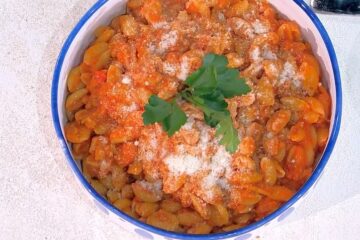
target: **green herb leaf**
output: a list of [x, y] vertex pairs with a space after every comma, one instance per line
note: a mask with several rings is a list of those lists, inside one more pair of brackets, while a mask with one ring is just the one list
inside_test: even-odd
[[211, 115], [208, 115], [204, 113], [204, 119], [206, 123], [210, 126], [214, 128], [218, 125], [219, 121], [210, 114]]
[[202, 99], [205, 105], [213, 110], [220, 111], [222, 111], [227, 108], [228, 105], [224, 98], [224, 97], [221, 92], [222, 91], [216, 90], [210, 94], [202, 96]]
[[228, 116], [224, 118], [217, 124], [216, 131], [216, 136], [222, 136], [221, 141], [220, 139], [220, 144], [224, 145], [227, 151], [231, 153], [237, 152], [236, 151], [240, 142], [238, 137], [238, 133], [237, 129], [234, 128], [230, 114]]
[[217, 73], [221, 73], [227, 69], [228, 61], [226, 57], [222, 55], [218, 55], [210, 53], [211, 54], [208, 54], [204, 57], [203, 64], [204, 67], [208, 67], [212, 66], [215, 67]]
[[148, 103], [145, 107], [145, 111], [142, 116], [143, 117], [143, 121], [145, 125], [153, 124], [153, 123], [162, 121], [171, 114], [172, 108], [171, 104], [154, 95], [152, 95], [149, 99]]
[[185, 114], [182, 110], [176, 103], [175, 100], [172, 104], [172, 111], [170, 115], [163, 120], [162, 124], [164, 131], [166, 131], [169, 136], [171, 136], [177, 131], [181, 128], [181, 126], [185, 124], [187, 120], [187, 118]]
[[144, 124], [147, 125], [152, 124], [156, 122], [160, 123], [165, 131], [171, 136], [177, 131], [186, 123], [187, 118], [185, 114], [178, 105], [174, 101], [170, 103], [154, 95], [149, 98], [149, 103], [145, 107], [145, 111], [142, 116]]
[[245, 80], [239, 76], [239, 71], [235, 69], [227, 69], [227, 70], [220, 74], [218, 74], [218, 87], [226, 99], [227, 98], [231, 98], [235, 96], [238, 96], [246, 94], [251, 91], [250, 87], [246, 84]]
[[[202, 110], [204, 114], [204, 119], [207, 124], [212, 127], [216, 127], [216, 136], [221, 137], [220, 144], [224, 145], [227, 151], [231, 153], [236, 152], [239, 142], [238, 133], [234, 126], [229, 112], [227, 108], [228, 105], [225, 99], [246, 94], [252, 89], [246, 84], [245, 80], [240, 77], [239, 70], [227, 68], [228, 62], [225, 56], [213, 54], [207, 54], [203, 60], [203, 65], [186, 79], [185, 83], [188, 87], [177, 95]], [[174, 100], [170, 103], [155, 96], [150, 96], [149, 103], [145, 107], [145, 111], [143, 115], [144, 124], [147, 125], [152, 123], [159, 122], [170, 137], [184, 125], [187, 119], [185, 114]]]
[[216, 89], [217, 85], [216, 72], [214, 67], [212, 66], [206, 68], [202, 67], [188, 78], [187, 77], [186, 84], [191, 87], [196, 95], [201, 95], [208, 94], [212, 92]]

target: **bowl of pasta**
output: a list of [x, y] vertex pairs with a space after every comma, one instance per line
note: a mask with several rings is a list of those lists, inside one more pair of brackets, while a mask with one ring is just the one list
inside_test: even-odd
[[265, 225], [276, 225], [287, 217], [318, 181], [332, 152], [340, 129], [342, 97], [339, 69], [331, 40], [317, 17], [303, 1], [249, 0], [99, 0], [81, 19], [69, 35], [60, 53], [53, 77], [51, 101], [53, 119], [56, 132], [69, 164], [77, 179], [96, 206], [120, 226], [146, 239], [248, 239]]

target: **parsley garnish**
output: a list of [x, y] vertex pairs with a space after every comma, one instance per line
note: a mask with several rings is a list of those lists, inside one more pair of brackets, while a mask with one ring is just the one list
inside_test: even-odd
[[165, 101], [158, 97], [153, 94], [149, 99], [149, 103], [145, 107], [145, 111], [142, 116], [144, 124], [147, 125], [157, 122], [161, 123], [163, 130], [167, 132], [169, 136], [171, 136], [185, 124], [187, 119], [185, 114], [177, 104], [174, 100], [170, 103]]
[[[251, 90], [243, 78], [241, 78], [237, 69], [227, 68], [228, 62], [225, 56], [213, 54], [207, 54], [204, 58], [202, 66], [188, 77], [185, 82], [187, 86], [178, 96], [194, 105], [203, 111], [205, 122], [212, 127], [216, 127], [216, 136], [221, 137], [220, 144], [224, 145], [227, 151], [231, 153], [236, 152], [239, 142], [238, 133], [233, 125], [230, 113], [227, 108], [228, 105], [225, 99], [246, 94]], [[149, 98], [149, 102], [145, 107], [145, 111], [143, 115], [144, 125], [152, 124], [156, 122], [160, 123], [165, 131], [171, 136], [177, 131], [186, 123], [186, 116], [174, 100], [170, 103], [165, 101], [154, 95]]]

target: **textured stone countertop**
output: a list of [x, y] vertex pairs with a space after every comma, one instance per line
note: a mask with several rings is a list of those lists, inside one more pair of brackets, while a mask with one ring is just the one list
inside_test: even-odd
[[[114, 239], [130, 240], [139, 238], [122, 229], [114, 223], [108, 221], [102, 213], [93, 207], [93, 202], [83, 193], [66, 163], [65, 157], [58, 144], [53, 128], [50, 112], [50, 88], [53, 69], [62, 43], [77, 21], [96, 0], [1, 0], [0, 9], [0, 227], [0, 240], [45, 239], [109, 240]], [[259, 239], [359, 239], [360, 233], [360, 106], [360, 17], [319, 15], [332, 39], [338, 56], [341, 69], [344, 100], [343, 109], [343, 122], [338, 141], [321, 180], [316, 187], [281, 226], [265, 230]]]

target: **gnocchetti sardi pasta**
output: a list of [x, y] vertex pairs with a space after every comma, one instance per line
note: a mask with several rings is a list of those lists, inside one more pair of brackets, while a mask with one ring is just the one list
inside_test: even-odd
[[[114, 18], [109, 26], [101, 26], [95, 32], [94, 40], [83, 54], [83, 61], [69, 72], [67, 81], [68, 93], [65, 105], [68, 121], [64, 128], [66, 138], [71, 145], [74, 158], [81, 161], [83, 173], [93, 187], [119, 210], [150, 225], [171, 231], [198, 234], [215, 233], [234, 230], [264, 218], [290, 199], [311, 175], [318, 155], [322, 153], [328, 140], [331, 103], [328, 91], [321, 81], [321, 69], [311, 47], [303, 38], [298, 23], [281, 18], [273, 7], [264, 0], [128, 0], [126, 14]], [[247, 94], [226, 99], [227, 107], [240, 142], [236, 151], [230, 154], [220, 143], [214, 128], [207, 124], [203, 112], [189, 102], [178, 100], [179, 107], [186, 113], [187, 121], [174, 135], [169, 136], [158, 123], [145, 125], [142, 116], [151, 95], [155, 95], [166, 101], [172, 101], [184, 87], [184, 81], [203, 64], [204, 56], [210, 53], [226, 56], [229, 68], [237, 69], [252, 90]]]

